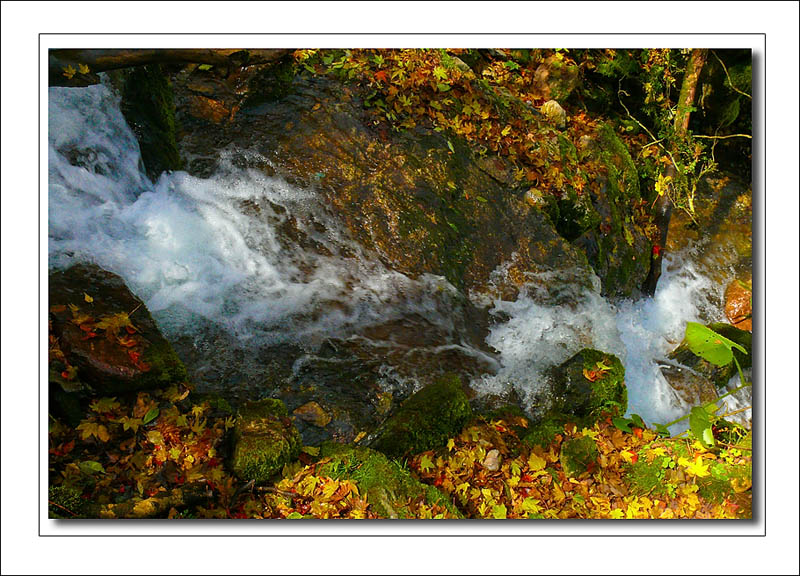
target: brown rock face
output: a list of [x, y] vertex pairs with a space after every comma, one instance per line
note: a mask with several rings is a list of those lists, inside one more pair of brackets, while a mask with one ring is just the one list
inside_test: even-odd
[[725, 314], [730, 323], [741, 330], [746, 330], [752, 332], [752, 291], [747, 288], [742, 282], [735, 280], [728, 285], [725, 294]]
[[331, 421], [331, 417], [316, 401], [311, 401], [297, 408], [293, 412], [294, 415], [302, 420], [318, 427], [323, 428]]
[[[99, 392], [111, 394], [158, 387], [185, 381], [186, 373], [183, 365], [161, 333], [141, 300], [132, 294], [121, 278], [94, 265], [79, 264], [65, 271], [53, 272], [49, 278], [49, 294], [51, 333], [57, 340], [67, 366], [66, 374], [71, 378], [78, 378]], [[69, 374], [69, 367], [76, 369], [77, 373]]]

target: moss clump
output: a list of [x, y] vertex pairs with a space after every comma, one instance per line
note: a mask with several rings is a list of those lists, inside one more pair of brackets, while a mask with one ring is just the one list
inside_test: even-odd
[[553, 441], [556, 435], [564, 431], [564, 426], [567, 422], [568, 418], [561, 414], [551, 412], [538, 423], [531, 425], [530, 430], [522, 439], [522, 442], [529, 446], [539, 446], [546, 449]]
[[82, 512], [85, 501], [81, 497], [81, 493], [74, 487], [60, 485], [62, 486], [49, 486], [48, 493], [48, 507], [49, 518], [58, 519], [70, 519], [80, 517]]
[[289, 418], [285, 405], [278, 399], [264, 399], [259, 401], [246, 403], [240, 410], [234, 430], [234, 445], [231, 466], [235, 475], [245, 481], [253, 480], [257, 483], [265, 483], [288, 462], [297, 458], [301, 450], [302, 442], [299, 433]]
[[576, 416], [580, 419], [590, 418], [605, 410], [609, 410], [623, 415], [627, 410], [627, 391], [624, 381], [624, 368], [621, 362], [616, 356], [588, 348], [580, 351], [564, 363], [551, 371], [556, 399], [554, 409], [563, 414]]
[[592, 466], [594, 465], [599, 455], [595, 442], [589, 435], [584, 437], [576, 438], [565, 441], [561, 447], [560, 460], [564, 473], [569, 477], [578, 477], [590, 471]]
[[178, 151], [176, 133], [175, 108], [171, 86], [166, 76], [159, 65], [147, 65], [132, 68], [125, 79], [122, 94], [121, 110], [136, 136], [140, 146], [143, 162], [149, 178], [154, 181], [164, 170], [177, 170], [182, 168], [183, 164]]
[[432, 384], [411, 396], [385, 424], [373, 445], [374, 448], [392, 457], [400, 457], [413, 452], [420, 452], [445, 445], [448, 439], [456, 435], [471, 418], [472, 412], [469, 402], [462, 388], [460, 378], [453, 374], [447, 374]]
[[332, 443], [327, 443], [322, 446], [321, 457], [331, 459], [319, 468], [318, 474], [339, 480], [344, 479], [353, 481], [357, 486], [361, 495], [365, 496], [371, 507], [380, 517], [391, 518], [414, 518], [415, 514], [412, 502], [422, 500], [429, 505], [441, 505], [454, 515], [462, 516], [444, 494], [434, 487], [422, 483], [412, 477], [408, 470], [379, 452], [368, 448], [351, 446]]
[[150, 365], [150, 369], [142, 374], [137, 384], [137, 388], [147, 389], [167, 386], [171, 384], [186, 382], [189, 378], [185, 367], [167, 340], [160, 338], [146, 349], [143, 355], [143, 361]]

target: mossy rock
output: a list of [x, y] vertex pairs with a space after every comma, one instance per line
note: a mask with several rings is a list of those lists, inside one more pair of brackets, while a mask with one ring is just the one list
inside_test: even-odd
[[591, 471], [592, 466], [594, 465], [599, 455], [595, 442], [589, 435], [583, 437], [570, 439], [564, 442], [561, 447], [560, 460], [563, 470], [567, 477], [577, 478]]
[[581, 419], [598, 415], [605, 408], [623, 415], [627, 410], [627, 390], [624, 380], [624, 368], [621, 362], [616, 356], [598, 350], [586, 348], [582, 350], [561, 365], [552, 369], [550, 375], [553, 383], [554, 405], [555, 411]]
[[245, 481], [252, 480], [260, 484], [268, 482], [284, 465], [298, 457], [302, 446], [301, 437], [288, 415], [285, 405], [278, 399], [263, 399], [258, 401], [245, 403], [240, 410], [234, 430], [234, 446], [231, 461], [232, 470], [236, 476]]
[[522, 442], [531, 447], [536, 446], [546, 449], [553, 441], [557, 434], [563, 433], [565, 424], [571, 419], [566, 416], [558, 413], [550, 412], [538, 422], [531, 425], [528, 433], [522, 437]]
[[169, 81], [158, 64], [132, 68], [126, 75], [122, 92], [121, 110], [127, 122], [132, 129], [139, 143], [143, 162], [149, 178], [155, 181], [163, 171], [181, 169], [183, 165], [177, 146], [175, 115], [175, 107], [172, 90]]
[[365, 447], [356, 447], [329, 442], [322, 445], [320, 456], [329, 460], [321, 465], [317, 471], [319, 476], [327, 476], [338, 480], [345, 479], [352, 481], [358, 486], [359, 494], [366, 498], [374, 512], [384, 518], [415, 518], [414, 510], [409, 508], [409, 504], [414, 501], [423, 500], [426, 504], [443, 506], [451, 513], [460, 517], [460, 513], [444, 494], [434, 487], [422, 483], [413, 477], [407, 469], [379, 452]]
[[459, 433], [472, 416], [472, 411], [467, 397], [462, 388], [461, 381], [457, 375], [449, 374], [411, 396], [383, 426], [372, 447], [392, 457], [401, 457], [410, 453], [420, 452], [446, 445], [448, 439]]
[[[738, 373], [734, 361], [725, 366], [717, 366], [694, 354], [684, 340], [674, 351], [669, 354], [669, 358], [679, 364], [687, 367], [712, 382], [718, 390], [725, 388], [730, 378]], [[748, 350], [746, 355], [737, 350], [733, 350], [734, 356], [744, 370], [752, 366], [752, 333], [737, 328], [729, 324], [723, 323], [710, 323], [706, 327], [736, 343]]]
[[[602, 165], [604, 174], [597, 175], [604, 181], [603, 193], [591, 196], [595, 215], [590, 214], [582, 220], [584, 226], [591, 225], [574, 243], [584, 251], [588, 260], [601, 280], [603, 295], [622, 296], [635, 295], [649, 273], [651, 244], [646, 235], [641, 217], [634, 212], [634, 207], [641, 198], [638, 171], [624, 142], [619, 138], [611, 125], [603, 123], [598, 132], [598, 141], [591, 149], [592, 157]], [[577, 226], [572, 226], [576, 231], [580, 229], [580, 218]]]

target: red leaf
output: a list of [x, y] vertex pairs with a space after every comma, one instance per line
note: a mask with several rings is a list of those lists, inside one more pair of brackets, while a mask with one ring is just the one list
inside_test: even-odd
[[388, 81], [387, 72], [383, 70], [378, 70], [374, 75], [375, 79], [383, 82], [387, 82]]

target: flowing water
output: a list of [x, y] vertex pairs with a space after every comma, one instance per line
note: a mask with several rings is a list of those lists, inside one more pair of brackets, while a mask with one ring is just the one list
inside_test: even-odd
[[[49, 267], [62, 268], [76, 261], [91, 261], [123, 277], [133, 292], [140, 296], [201, 385], [258, 388], [267, 376], [264, 351], [296, 350], [291, 378], [316, 360], [341, 361], [320, 351], [346, 342], [350, 354], [375, 364], [382, 388], [413, 390], [424, 383], [430, 364], [467, 365], [477, 394], [504, 394], [513, 388], [526, 406], [534, 406], [547, 390], [547, 370], [587, 345], [618, 355], [625, 365], [630, 410], [650, 422], [667, 422], [689, 410], [661, 376], [658, 366], [681, 339], [686, 321], [722, 321], [723, 288], [734, 275], [735, 253], [725, 245], [712, 246], [700, 239], [669, 255], [654, 299], [612, 301], [600, 296], [596, 277], [593, 288], [572, 281], [564, 271], [532, 277], [514, 302], [473, 294], [468, 300], [442, 277], [426, 275], [413, 279], [392, 270], [352, 240], [312, 189], [300, 189], [257, 170], [242, 168], [237, 158], [254, 154], [246, 150], [221, 150], [221, 168], [210, 178], [200, 179], [183, 172], [164, 174], [153, 184], [144, 174], [137, 142], [120, 112], [118, 98], [105, 84], [82, 88], [49, 88]], [[476, 332], [469, 309], [488, 309], [488, 331]], [[730, 406], [739, 406], [746, 398], [731, 399]]]

